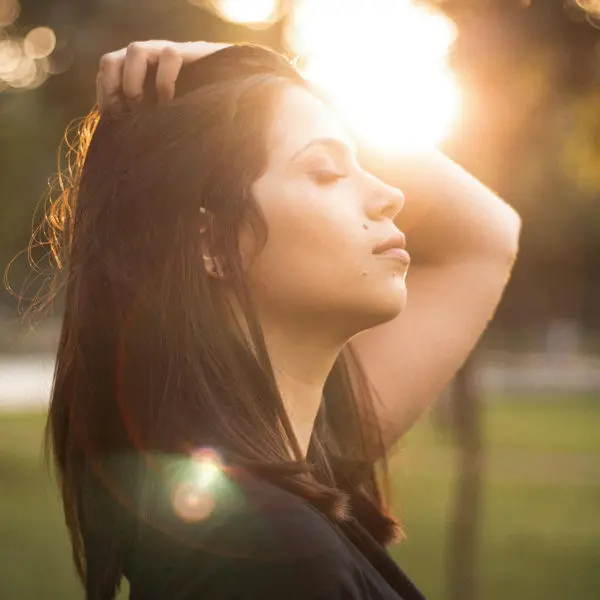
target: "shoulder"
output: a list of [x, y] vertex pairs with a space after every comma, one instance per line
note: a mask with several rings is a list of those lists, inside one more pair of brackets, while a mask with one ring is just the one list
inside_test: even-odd
[[[127, 576], [132, 587], [151, 589], [153, 593], [163, 590], [152, 598], [189, 598], [208, 597], [218, 600], [222, 598], [263, 598], [280, 597], [304, 599], [335, 598], [334, 590], [343, 587], [351, 588], [352, 556], [330, 523], [303, 499], [263, 479], [240, 471], [234, 478], [220, 472], [200, 494], [193, 486], [182, 485], [163, 495], [163, 501], [154, 507], [131, 549], [131, 569]], [[173, 596], [174, 590], [190, 590], [189, 595]]]

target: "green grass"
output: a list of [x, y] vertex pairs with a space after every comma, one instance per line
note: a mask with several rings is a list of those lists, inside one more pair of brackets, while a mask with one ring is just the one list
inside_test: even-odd
[[[83, 598], [84, 594], [77, 580], [71, 558], [71, 550], [63, 517], [58, 490], [46, 470], [41, 455], [41, 442], [45, 416], [38, 413], [22, 414], [0, 415], [0, 480], [2, 484], [0, 499], [0, 538], [1, 542], [0, 579], [0, 598], [8, 600], [52, 599], [71, 600]], [[125, 586], [119, 598], [128, 598]]]
[[[533, 398], [514, 398], [506, 402], [493, 402], [486, 405], [483, 414], [486, 445], [485, 450], [486, 469], [483, 476], [483, 509], [478, 561], [480, 596], [482, 600], [521, 598], [527, 600], [569, 598], [584, 600], [597, 598], [600, 587], [600, 398], [581, 397], [576, 399], [556, 399], [545, 403]], [[448, 549], [447, 527], [453, 518], [453, 496], [456, 467], [456, 453], [449, 436], [434, 429], [426, 416], [403, 440], [390, 463], [394, 476], [394, 496], [399, 514], [404, 520], [408, 540], [392, 548], [391, 553], [431, 600], [442, 600], [445, 580], [444, 559]]]
[[[481, 408], [486, 442], [492, 449], [531, 450], [592, 453], [600, 457], [600, 395], [588, 394], [574, 397], [513, 396], [508, 399], [493, 397]], [[449, 436], [432, 428], [430, 420], [426, 415], [418, 425], [411, 430], [402, 443], [410, 446], [421, 445], [443, 445], [450, 442]]]
[[[562, 598], [597, 599], [600, 586], [600, 484], [565, 485], [527, 482], [525, 478], [496, 481], [491, 472], [484, 481], [484, 505], [478, 567], [481, 596], [483, 600], [499, 600], [507, 598], [542, 599], [550, 600]], [[452, 474], [440, 472], [433, 475], [406, 478], [397, 493], [400, 513], [404, 520], [408, 540], [392, 548], [392, 555], [416, 582], [428, 598], [442, 600], [445, 579], [444, 558], [448, 549], [447, 524], [452, 518]]]
[[[527, 600], [597, 599], [600, 581], [600, 398], [559, 399], [544, 403], [532, 398], [515, 398], [508, 402], [492, 402], [485, 407], [486, 463], [483, 481], [483, 507], [478, 568], [482, 600], [517, 598]], [[25, 600], [42, 598], [72, 600], [83, 597], [74, 573], [57, 490], [43, 470], [40, 452], [43, 414], [0, 415], [0, 535], [2, 554], [0, 565], [0, 598]], [[404, 520], [407, 540], [391, 549], [392, 555], [431, 600], [444, 600], [444, 572], [448, 524], [452, 519], [452, 497], [455, 480], [456, 454], [449, 437], [433, 428], [429, 417], [425, 417], [404, 439], [390, 460], [397, 514]], [[126, 587], [120, 597], [126, 599]]]

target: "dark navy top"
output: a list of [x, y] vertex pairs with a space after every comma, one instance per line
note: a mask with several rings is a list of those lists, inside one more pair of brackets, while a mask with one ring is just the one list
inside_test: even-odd
[[145, 524], [138, 525], [125, 553], [124, 575], [130, 583], [130, 600], [425, 600], [423, 596], [390, 556], [385, 547], [378, 543], [358, 521], [352, 518], [341, 526], [329, 519], [306, 500], [258, 476], [245, 473], [242, 478], [233, 480], [220, 471], [210, 482], [203, 482], [203, 494], [195, 494], [184, 482], [166, 492], [147, 512]]

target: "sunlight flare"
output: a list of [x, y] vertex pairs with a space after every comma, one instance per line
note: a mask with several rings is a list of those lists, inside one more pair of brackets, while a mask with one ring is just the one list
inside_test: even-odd
[[270, 24], [276, 17], [278, 6], [278, 0], [217, 0], [214, 4], [217, 13], [225, 19], [233, 23], [237, 23], [251, 25]]
[[449, 53], [457, 32], [453, 22], [439, 12], [416, 5], [409, 0], [373, 0], [369, 3], [358, 0], [301, 0], [293, 5], [286, 34], [288, 48], [300, 58], [299, 68], [334, 104], [355, 133], [369, 143], [383, 150], [408, 150], [440, 144], [451, 132], [460, 111], [461, 97], [459, 86], [448, 64]]

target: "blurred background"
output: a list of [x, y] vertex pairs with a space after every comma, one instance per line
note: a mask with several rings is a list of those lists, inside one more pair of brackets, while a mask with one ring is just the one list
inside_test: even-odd
[[[68, 126], [71, 141], [78, 121], [95, 103], [95, 79], [100, 55], [140, 39], [255, 41], [283, 51], [326, 93], [356, 129], [384, 150], [434, 143], [514, 206], [524, 219], [520, 255], [499, 310], [473, 354], [430, 411], [398, 445], [391, 457], [395, 511], [404, 521], [408, 540], [391, 548], [393, 556], [431, 600], [600, 599], [600, 2], [589, 0], [131, 0], [0, 0], [0, 265], [10, 267], [0, 297], [0, 589], [1, 599], [81, 598], [83, 594], [76, 581], [55, 484], [42, 465], [40, 444], [61, 317], [61, 301], [31, 322], [19, 318], [48, 280], [43, 268], [34, 273], [28, 263], [27, 242], [65, 162], [69, 143], [58, 148]], [[31, 255], [43, 263], [44, 247]]]

